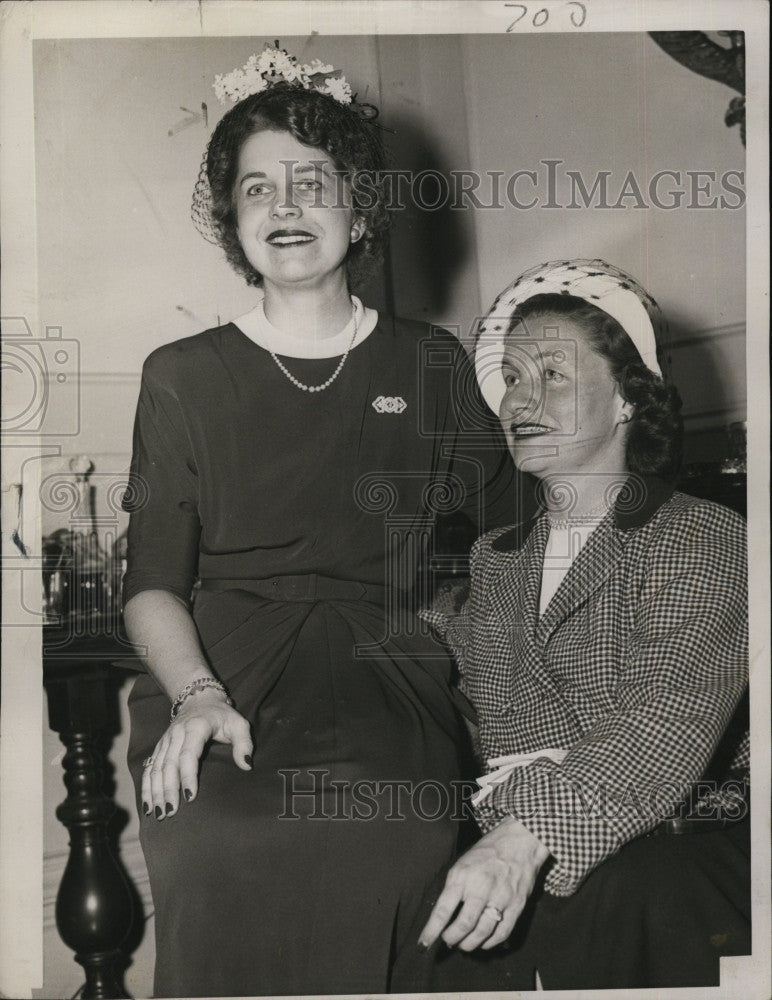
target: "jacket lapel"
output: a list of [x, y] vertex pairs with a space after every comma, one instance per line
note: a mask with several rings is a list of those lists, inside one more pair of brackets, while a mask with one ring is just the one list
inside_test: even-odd
[[493, 613], [510, 631], [513, 647], [524, 651], [533, 649], [535, 632], [538, 620], [538, 610], [544, 552], [549, 531], [548, 521], [543, 517], [534, 521], [520, 547], [512, 551], [506, 567], [492, 583], [489, 595], [490, 606]]
[[542, 515], [517, 525], [497, 538], [490, 547], [505, 556], [503, 567], [496, 572], [486, 590], [487, 601], [498, 626], [508, 630], [511, 643], [512, 671], [526, 670], [543, 683], [552, 683], [545, 661], [545, 647], [555, 629], [601, 588], [618, 565], [626, 544], [639, 528], [646, 524], [673, 492], [673, 485], [652, 477], [631, 474], [632, 488], [627, 492], [641, 501], [631, 504], [627, 494], [618, 500], [612, 515], [604, 519], [591, 535], [561, 583], [541, 618], [539, 612], [542, 571], [549, 528], [547, 518]]
[[535, 632], [536, 643], [541, 647], [545, 645], [553, 631], [582, 605], [588, 601], [597, 590], [601, 588], [609, 576], [618, 565], [624, 547], [611, 517], [606, 517], [589, 537], [581, 551], [564, 577], [541, 618], [537, 622]]

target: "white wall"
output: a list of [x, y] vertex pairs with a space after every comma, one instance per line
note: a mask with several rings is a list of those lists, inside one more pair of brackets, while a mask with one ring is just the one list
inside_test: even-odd
[[[745, 419], [745, 209], [689, 208], [693, 200], [687, 171], [714, 171], [718, 179], [730, 170], [745, 171], [745, 157], [738, 130], [725, 127], [723, 117], [733, 91], [681, 67], [644, 34], [580, 35], [555, 34], [539, 36], [467, 36], [463, 41], [464, 90], [472, 163], [477, 170], [536, 171], [538, 187], [522, 179], [515, 190], [522, 204], [540, 195], [540, 204], [532, 209], [479, 210], [473, 213], [482, 309], [524, 269], [543, 261], [565, 257], [603, 257], [637, 277], [656, 298], [669, 321], [673, 346], [673, 375], [683, 395], [688, 460], [714, 459], [725, 446], [722, 429], [728, 422]], [[634, 208], [635, 198], [625, 200], [623, 209], [547, 208], [547, 159], [565, 161], [556, 167], [555, 201], [562, 206], [572, 202], [567, 170], [580, 171], [588, 190], [599, 171], [608, 171], [609, 205], [617, 202], [629, 170], [635, 174], [646, 200], [649, 181], [660, 170], [680, 171], [682, 183], [670, 185], [685, 192], [679, 209]], [[712, 195], [725, 193], [716, 182]], [[713, 200], [707, 196], [697, 196], [700, 204]], [[730, 205], [741, 200], [727, 193]]]
[[[538, 161], [549, 158], [565, 160], [559, 171], [579, 170], [589, 182], [599, 170], [611, 171], [609, 192], [620, 192], [625, 175], [632, 169], [644, 190], [649, 178], [660, 170], [744, 170], [745, 156], [737, 129], [727, 129], [722, 120], [733, 91], [685, 69], [666, 54], [645, 34], [510, 36], [464, 38], [470, 142], [477, 169], [533, 169], [545, 174]], [[553, 258], [602, 256], [629, 271], [647, 286], [673, 323], [701, 330], [745, 320], [745, 212], [686, 208], [687, 197], [681, 209], [548, 209], [475, 212], [482, 298], [486, 304], [525, 267]], [[568, 183], [558, 184], [558, 202], [569, 202]], [[531, 191], [525, 182], [523, 199]]]

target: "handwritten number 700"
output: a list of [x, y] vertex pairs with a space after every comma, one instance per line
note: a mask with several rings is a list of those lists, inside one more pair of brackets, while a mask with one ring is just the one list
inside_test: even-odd
[[[580, 28], [585, 22], [587, 14], [585, 4], [575, 0], [571, 0], [565, 5], [570, 8], [569, 17], [571, 24]], [[527, 5], [520, 3], [505, 3], [504, 6], [517, 9], [520, 13], [507, 27], [506, 31], [511, 33], [519, 22], [530, 14], [530, 10]], [[545, 7], [541, 7], [535, 11], [531, 18], [532, 25], [537, 28], [546, 24], [549, 19], [549, 10]]]

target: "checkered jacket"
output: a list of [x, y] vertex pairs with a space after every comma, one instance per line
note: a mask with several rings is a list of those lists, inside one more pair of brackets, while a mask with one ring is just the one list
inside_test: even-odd
[[[544, 757], [511, 772], [476, 809], [483, 833], [513, 814], [552, 852], [545, 888], [555, 895], [570, 895], [599, 863], [676, 812], [685, 795], [703, 778], [748, 682], [746, 523], [729, 509], [650, 483], [644, 508], [630, 515], [611, 511], [592, 533], [541, 617], [539, 611], [541, 573], [549, 526], [543, 515], [526, 528], [498, 529], [479, 538], [472, 551], [470, 599], [457, 619], [428, 614], [458, 657], [465, 690], [479, 713], [481, 750], [486, 758], [558, 748], [569, 751], [560, 764]], [[747, 766], [747, 733], [732, 764]]]

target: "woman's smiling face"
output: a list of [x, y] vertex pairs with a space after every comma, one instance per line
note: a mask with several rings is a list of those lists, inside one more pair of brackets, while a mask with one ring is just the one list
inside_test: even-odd
[[506, 388], [499, 415], [511, 454], [518, 468], [538, 476], [615, 471], [624, 470], [625, 434], [620, 432], [620, 419], [625, 406], [607, 361], [590, 346], [582, 329], [568, 317], [546, 314], [528, 318], [528, 332], [520, 322], [507, 338], [502, 368]]
[[352, 225], [356, 218], [350, 204], [350, 192], [329, 156], [322, 150], [301, 144], [290, 133], [282, 131], [260, 131], [249, 136], [241, 147], [234, 193], [239, 238], [248, 261], [263, 277], [265, 286], [320, 287], [334, 275], [339, 280], [352, 238]]

